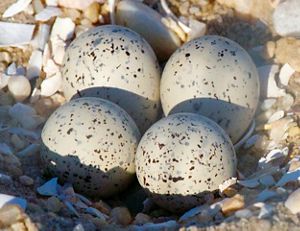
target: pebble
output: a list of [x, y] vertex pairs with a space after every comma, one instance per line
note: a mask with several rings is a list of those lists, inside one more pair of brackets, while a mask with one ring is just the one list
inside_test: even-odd
[[16, 134], [12, 134], [14, 135], [11, 135], [11, 139], [10, 140], [15, 149], [18, 151], [24, 148], [25, 148], [26, 144], [26, 142], [17, 135]]
[[287, 86], [291, 77], [295, 72], [295, 70], [287, 63], [283, 65], [280, 70], [279, 77], [280, 82], [283, 86]]
[[[82, 10], [86, 9], [88, 6], [94, 2], [96, 2], [96, 0], [83, 0], [85, 1], [79, 0], [57, 0], [58, 5], [66, 8], [71, 8], [75, 9]], [[99, 0], [97, 1], [101, 2]]]
[[48, 97], [53, 95], [60, 89], [62, 82], [62, 77], [60, 72], [58, 71], [53, 75], [48, 78], [45, 79], [41, 84], [41, 95], [44, 96]]
[[235, 216], [239, 218], [248, 218], [252, 216], [253, 214], [251, 210], [247, 209], [243, 209], [239, 210], [235, 212]]
[[34, 181], [31, 177], [24, 175], [20, 176], [19, 179], [20, 183], [26, 186], [32, 186], [34, 183]]
[[5, 185], [9, 185], [13, 184], [13, 180], [12, 180], [11, 176], [1, 173], [0, 174], [0, 184]]
[[112, 209], [110, 214], [110, 218], [112, 222], [117, 224], [125, 226], [130, 224], [132, 222], [132, 218], [130, 213], [128, 209], [125, 207], [116, 207]]
[[56, 213], [60, 211], [64, 206], [60, 200], [56, 197], [55, 196], [51, 196], [51, 197], [47, 199], [46, 205], [49, 212], [50, 211]]
[[222, 212], [226, 215], [230, 214], [231, 213], [240, 209], [244, 208], [245, 204], [243, 195], [237, 194], [233, 197], [231, 198], [226, 198], [224, 202], [221, 206]]
[[103, 201], [101, 200], [93, 204], [93, 208], [94, 207], [103, 213], [107, 215], [109, 215], [111, 211], [111, 207], [106, 203]]
[[300, 72], [300, 39], [295, 38], [291, 37], [285, 37], [276, 41], [275, 60], [278, 64], [279, 63], [283, 64], [288, 63], [295, 71]]
[[66, 41], [72, 38], [74, 34], [75, 29], [75, 25], [73, 21], [69, 18], [63, 18], [57, 17], [53, 25], [52, 30], [50, 35], [50, 39], [52, 43], [52, 45], [54, 45], [59, 41]]
[[205, 35], [205, 34], [207, 30], [207, 25], [204, 23], [194, 19], [189, 19], [189, 26], [190, 30], [187, 34], [187, 41], [189, 41], [191, 40], [202, 36]]
[[0, 209], [0, 224], [5, 227], [9, 226], [15, 223], [24, 219], [25, 217], [20, 207], [15, 205], [6, 205]]
[[287, 207], [293, 214], [296, 214], [300, 212], [300, 188], [298, 188], [298, 189], [291, 193], [287, 199], [284, 204], [286, 208]]
[[300, 128], [297, 126], [292, 126], [294, 127], [290, 127], [288, 130], [288, 133], [289, 137], [295, 137], [300, 135]]
[[151, 223], [151, 217], [146, 214], [142, 213], [138, 213], [135, 217], [133, 223], [133, 224], [138, 225], [142, 225], [147, 223]]
[[293, 122], [293, 119], [288, 117], [285, 117], [281, 119], [273, 122], [271, 124], [267, 124], [266, 127], [269, 131], [269, 137], [271, 141], [277, 142], [281, 141], [284, 135], [288, 128], [290, 123]]
[[276, 99], [272, 99], [272, 98], [270, 99], [266, 99], [261, 103], [260, 108], [262, 111], [266, 111], [272, 108], [272, 106], [276, 103]]
[[8, 88], [11, 94], [12, 94], [16, 101], [21, 102], [25, 100], [30, 95], [31, 91], [31, 86], [29, 80], [24, 76], [13, 76], [9, 79], [8, 84]]
[[57, 183], [58, 178], [52, 178], [52, 179], [46, 182], [41, 186], [37, 188], [37, 192], [41, 195], [46, 196], [57, 196], [58, 194], [58, 181]]
[[10, 5], [5, 11], [2, 16], [4, 18], [12, 17], [13, 16], [25, 10], [26, 10], [26, 8], [30, 5], [31, 1], [32, 0], [18, 0], [18, 1]]
[[97, 23], [99, 19], [100, 5], [99, 3], [95, 2], [91, 4], [83, 11], [83, 13], [84, 17], [88, 19], [93, 23]]
[[275, 10], [273, 14], [273, 22], [275, 30], [278, 34], [284, 37], [286, 36], [290, 36], [299, 37], [300, 35], [300, 14], [299, 16], [300, 8], [300, 4], [299, 0], [287, 0], [278, 5]]

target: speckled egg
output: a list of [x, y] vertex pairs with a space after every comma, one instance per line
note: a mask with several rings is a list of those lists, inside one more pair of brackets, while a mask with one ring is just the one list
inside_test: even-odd
[[160, 71], [155, 54], [149, 44], [139, 35], [135, 32], [127, 28], [114, 25], [107, 25], [94, 28], [82, 34], [73, 41], [67, 49], [64, 59], [62, 71], [63, 79], [63, 90], [67, 99], [80, 96], [92, 96], [107, 99], [117, 104], [127, 111], [137, 124], [141, 132], [145, 131], [152, 123], [156, 121], [160, 110], [160, 98], [159, 93], [160, 75]]
[[140, 138], [140, 134], [136, 125], [132, 119], [122, 108], [111, 102], [103, 99], [91, 97], [85, 97], [70, 101], [59, 108], [49, 117], [42, 131], [42, 139], [41, 158], [43, 162], [52, 174], [59, 177], [61, 181], [66, 181], [72, 183], [75, 189], [88, 195], [107, 197], [119, 192], [127, 187], [134, 177], [135, 169], [134, 159], [137, 146]]
[[218, 186], [226, 180], [235, 175], [236, 169], [236, 157], [234, 149], [230, 139], [221, 127], [211, 120], [203, 116], [192, 113], [177, 113], [162, 119], [150, 127], [143, 136], [139, 144], [136, 155], [136, 172], [139, 182], [144, 189], [154, 198], [154, 202], [160, 206], [174, 212], [180, 212], [202, 203], [207, 192], [212, 192], [218, 189]]
[[179, 112], [189, 112], [201, 114], [213, 120], [221, 126], [229, 135], [234, 144], [244, 135], [254, 116], [259, 99], [259, 79], [255, 64], [245, 50], [236, 43], [226, 38], [218, 36], [204, 36], [189, 42], [175, 52], [168, 61], [162, 75], [160, 93], [161, 91], [161, 101], [164, 113], [167, 115]]

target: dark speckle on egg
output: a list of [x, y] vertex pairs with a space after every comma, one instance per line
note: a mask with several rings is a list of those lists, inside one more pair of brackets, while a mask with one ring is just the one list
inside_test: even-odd
[[41, 158], [44, 164], [54, 176], [58, 176], [61, 180], [73, 183], [75, 189], [88, 195], [107, 197], [124, 190], [133, 179], [135, 170], [134, 158], [136, 150], [140, 137], [140, 133], [135, 123], [127, 113], [121, 108], [115, 104], [104, 99], [89, 97], [85, 97], [70, 101], [59, 108], [50, 116], [45, 125], [42, 132], [42, 141]]
[[[210, 191], [218, 190], [218, 186], [226, 180], [235, 175], [236, 169], [236, 158], [234, 149], [230, 139], [223, 129], [210, 119], [196, 114], [188, 113], [177, 113], [162, 119], [153, 125], [143, 136], [139, 144], [136, 155], [136, 172], [138, 180], [144, 189], [156, 200], [153, 201], [162, 207], [174, 212], [183, 211], [199, 204], [201, 200], [200, 194]], [[172, 194], [173, 197], [167, 196]]]

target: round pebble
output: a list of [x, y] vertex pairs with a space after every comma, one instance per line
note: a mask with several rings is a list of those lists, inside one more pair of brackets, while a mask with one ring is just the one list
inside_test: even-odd
[[31, 86], [29, 80], [24, 76], [13, 76], [9, 79], [8, 84], [8, 88], [11, 94], [12, 94], [16, 101], [21, 102], [23, 101], [30, 95], [31, 91]]

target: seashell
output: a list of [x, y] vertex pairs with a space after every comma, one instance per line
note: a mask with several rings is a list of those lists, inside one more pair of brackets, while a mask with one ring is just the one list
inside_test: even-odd
[[35, 20], [43, 22], [45, 22], [49, 20], [53, 17], [59, 16], [61, 14], [61, 10], [59, 8], [55, 7], [47, 6], [47, 7], [42, 10], [42, 11], [35, 15]]
[[27, 8], [31, 2], [33, 0], [18, 0], [18, 1], [11, 5], [10, 6], [10, 7], [6, 9], [2, 16], [4, 18], [11, 17], [27, 9]]

